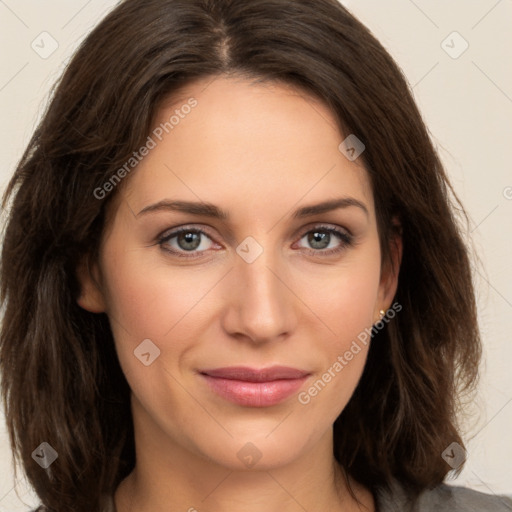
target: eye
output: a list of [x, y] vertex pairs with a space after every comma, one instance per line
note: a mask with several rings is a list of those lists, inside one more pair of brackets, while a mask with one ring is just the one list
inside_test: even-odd
[[[215, 247], [219, 247], [205, 231], [200, 229], [184, 226], [164, 234], [158, 238], [158, 245], [167, 252], [179, 257], [190, 258], [200, 257], [207, 251]], [[353, 236], [341, 228], [325, 226], [317, 226], [304, 233], [298, 243], [305, 239], [309, 247], [299, 246], [309, 253], [318, 256], [329, 256], [339, 253], [353, 244]]]
[[201, 255], [200, 253], [212, 248], [213, 242], [209, 236], [202, 230], [194, 228], [182, 227], [171, 232], [159, 238], [158, 243], [162, 248], [164, 250], [181, 257], [196, 257]]
[[353, 244], [353, 237], [347, 232], [339, 228], [320, 226], [316, 226], [315, 228], [305, 232], [300, 240], [301, 241], [305, 239], [310, 248], [306, 247], [307, 251], [316, 255], [326, 256], [335, 254], [342, 251]]

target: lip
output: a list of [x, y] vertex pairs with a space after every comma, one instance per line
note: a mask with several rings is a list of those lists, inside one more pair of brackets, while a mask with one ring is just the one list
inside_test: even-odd
[[252, 407], [266, 407], [278, 404], [294, 394], [302, 385], [310, 374], [306, 371], [284, 366], [274, 366], [269, 368], [257, 369], [246, 367], [230, 367], [202, 370], [199, 373], [213, 391], [227, 400], [240, 405]]

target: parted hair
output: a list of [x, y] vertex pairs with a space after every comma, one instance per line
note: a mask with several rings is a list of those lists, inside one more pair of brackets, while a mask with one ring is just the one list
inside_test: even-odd
[[[389, 487], [395, 478], [417, 494], [442, 482], [451, 468], [440, 455], [454, 441], [464, 446], [459, 425], [460, 397], [474, 391], [481, 351], [471, 267], [471, 253], [463, 234], [468, 219], [451, 186], [402, 70], [370, 31], [336, 0], [126, 0], [118, 4], [85, 38], [54, 88], [42, 118], [18, 164], [3, 196], [4, 226], [0, 274], [3, 315], [0, 339], [1, 390], [12, 451], [47, 511], [98, 511], [101, 495], [112, 492], [134, 467], [135, 456], [129, 387], [119, 364], [107, 315], [91, 313], [79, 307], [78, 261], [95, 261], [118, 187], [100, 199], [95, 194], [147, 139], [160, 105], [198, 78], [234, 75], [257, 81], [288, 84], [325, 102], [339, 123], [340, 141], [354, 133], [366, 146], [359, 159], [369, 176], [375, 201], [383, 266], [391, 263], [390, 241], [399, 228], [404, 245], [395, 300], [403, 309], [373, 337], [364, 371], [351, 399], [334, 423], [334, 456], [346, 474], [373, 490]], [[32, 453], [44, 441], [55, 449], [59, 458], [45, 470], [33, 460]]]

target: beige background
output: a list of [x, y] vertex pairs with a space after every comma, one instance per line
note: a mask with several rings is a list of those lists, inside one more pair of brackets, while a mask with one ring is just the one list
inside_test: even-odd
[[[417, 101], [458, 194], [467, 208], [471, 219], [471, 236], [485, 268], [476, 271], [481, 324], [484, 341], [484, 357], [479, 398], [474, 405], [474, 420], [468, 431], [473, 438], [468, 444], [468, 459], [463, 474], [454, 483], [490, 493], [512, 493], [512, 379], [509, 367], [512, 360], [512, 273], [510, 266], [512, 251], [512, 67], [512, 0], [414, 0], [348, 0], [343, 3], [368, 26], [399, 63], [412, 87]], [[56, 0], [0, 0], [0, 125], [1, 187], [2, 191], [42, 112], [48, 91], [80, 41], [116, 2], [109, 0], [60, 1]], [[22, 480], [15, 486], [9, 448], [2, 414], [0, 427], [0, 512], [26, 511], [38, 501]], [[59, 46], [51, 55], [42, 57], [30, 46], [34, 40], [39, 52], [52, 50], [52, 37]], [[41, 37], [46, 38], [43, 51]]]

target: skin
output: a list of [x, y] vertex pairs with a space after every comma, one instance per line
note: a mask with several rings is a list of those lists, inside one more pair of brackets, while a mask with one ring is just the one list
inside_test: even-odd
[[[154, 126], [164, 122], [192, 96], [199, 102], [142, 161], [122, 185], [102, 243], [99, 260], [89, 273], [79, 266], [82, 294], [77, 302], [86, 310], [108, 314], [121, 366], [131, 387], [137, 463], [135, 469], [119, 486], [114, 496], [118, 512], [201, 511], [243, 510], [247, 512], [344, 511], [361, 510], [348, 492], [332, 453], [332, 424], [350, 399], [363, 370], [369, 345], [363, 348], [306, 406], [293, 396], [272, 407], [249, 407], [231, 403], [211, 391], [197, 369], [244, 365], [259, 368], [280, 364], [306, 370], [311, 374], [299, 391], [308, 390], [349, 348], [356, 336], [379, 319], [379, 310], [389, 308], [396, 290], [398, 271], [382, 267], [373, 196], [367, 172], [358, 161], [351, 162], [337, 149], [343, 139], [334, 116], [323, 103], [286, 85], [255, 84], [243, 79], [220, 77], [201, 80], [184, 88], [179, 100], [161, 107]], [[202, 201], [214, 204], [229, 213], [229, 221], [166, 209], [140, 215], [141, 210], [162, 200]], [[184, 226], [204, 230], [196, 259], [171, 255], [165, 247], [188, 255], [186, 241], [175, 238], [159, 245], [158, 236]], [[347, 196], [361, 202], [367, 210], [352, 205], [298, 220], [291, 215], [297, 208]], [[321, 227], [337, 227], [353, 236], [351, 246], [332, 234], [327, 249], [342, 247], [340, 252], [326, 256], [307, 236]], [[142, 340], [150, 338], [161, 354], [147, 367], [133, 353]], [[252, 263], [246, 262], [235, 250], [250, 235], [264, 250]], [[364, 510], [374, 511], [374, 499], [369, 490], [351, 481]], [[249, 442], [251, 453], [262, 457], [250, 468], [236, 454]], [[393, 256], [399, 265], [400, 253]]]

